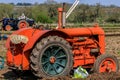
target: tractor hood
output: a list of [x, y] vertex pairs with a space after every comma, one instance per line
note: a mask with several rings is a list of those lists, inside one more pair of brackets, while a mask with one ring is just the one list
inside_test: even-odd
[[70, 28], [66, 29], [68, 28], [64, 29], [59, 29], [59, 31], [62, 31], [64, 33], [68, 34], [68, 35], [73, 37], [84, 36], [88, 36], [92, 35], [90, 36], [95, 35], [104, 35], [105, 34], [103, 29], [100, 27], [99, 27], [95, 26], [97, 27], [93, 27], [79, 28]]

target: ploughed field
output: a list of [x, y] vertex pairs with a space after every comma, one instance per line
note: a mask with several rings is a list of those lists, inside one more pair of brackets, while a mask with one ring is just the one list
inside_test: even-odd
[[[106, 53], [112, 53], [116, 55], [119, 61], [119, 65], [120, 63], [120, 31], [119, 33], [120, 29], [105, 29], [106, 35], [105, 42], [106, 40]], [[120, 69], [119, 72], [115, 73], [116, 72], [106, 73], [101, 73], [99, 74], [95, 73], [91, 74], [85, 79], [72, 79], [71, 77], [63, 76], [62, 76], [58, 78], [55, 77], [50, 79], [40, 79], [43, 80], [120, 80]], [[26, 72], [20, 72], [19, 76], [17, 72], [16, 74], [14, 73], [10, 70], [8, 68], [6, 65], [6, 63], [4, 69], [0, 70], [0, 80], [5, 80], [3, 79], [12, 80], [38, 80], [32, 73], [28, 71]], [[7, 41], [3, 40], [0, 40], [0, 55], [4, 57], [5, 58], [6, 49], [5, 46], [5, 42]]]

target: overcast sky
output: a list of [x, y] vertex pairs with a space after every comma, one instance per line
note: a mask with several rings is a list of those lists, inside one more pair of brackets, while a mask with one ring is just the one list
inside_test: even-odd
[[[99, 3], [103, 5], [113, 5], [111, 4], [115, 5], [120, 6], [120, 0], [80, 0], [80, 3], [90, 4], [94, 4], [93, 5], [97, 3]], [[33, 3], [33, 4], [37, 2], [38, 3], [43, 3], [47, 0], [0, 0], [0, 3], [15, 3], [15, 4], [19, 2], [22, 3]], [[56, 0], [54, 1], [61, 2], [65, 2], [72, 3], [76, 0]]]

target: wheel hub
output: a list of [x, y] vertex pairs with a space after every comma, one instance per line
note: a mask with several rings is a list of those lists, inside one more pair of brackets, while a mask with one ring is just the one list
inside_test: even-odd
[[116, 71], [116, 65], [114, 61], [110, 58], [105, 59], [101, 64], [100, 67], [100, 72], [109, 72]]
[[107, 67], [106, 70], [107, 72], [111, 72], [113, 70], [109, 67]]
[[56, 60], [57, 59], [53, 56], [51, 56], [50, 59], [50, 63], [54, 64]]
[[26, 27], [26, 23], [22, 22], [21, 24], [20, 22], [20, 28], [22, 28]]

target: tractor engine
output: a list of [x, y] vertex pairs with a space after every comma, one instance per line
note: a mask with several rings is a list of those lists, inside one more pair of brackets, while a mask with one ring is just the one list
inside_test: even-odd
[[[71, 40], [73, 41], [67, 40], [73, 43], [72, 44], [73, 50], [72, 50], [74, 58], [74, 67], [83, 66], [83, 64], [85, 68], [85, 64], [87, 68], [90, 68], [90, 65], [94, 63], [96, 57], [100, 55], [101, 53], [100, 54], [100, 49], [98, 40], [97, 36], [91, 36], [93, 37], [78, 37]], [[96, 39], [94, 38], [96, 37]]]
[[105, 53], [105, 49], [104, 32], [98, 25], [96, 25], [92, 28], [79, 28], [73, 29], [75, 28], [69, 29], [67, 29], [61, 30], [66, 33], [71, 37], [68, 39], [66, 39], [70, 44], [72, 46], [72, 50], [74, 61], [74, 67], [83, 66], [86, 68], [91, 68], [91, 65], [92, 67], [94, 63], [96, 58], [100, 55]]

